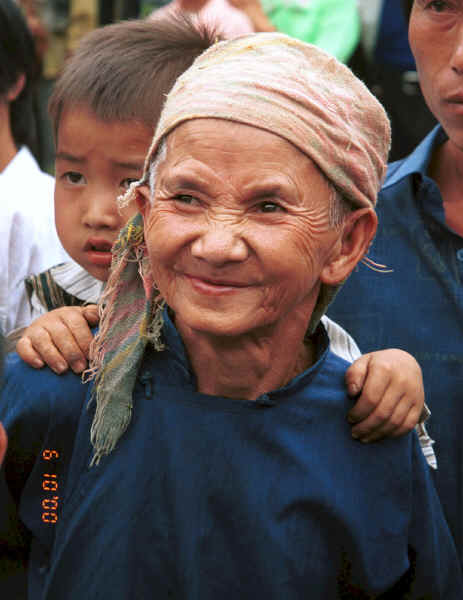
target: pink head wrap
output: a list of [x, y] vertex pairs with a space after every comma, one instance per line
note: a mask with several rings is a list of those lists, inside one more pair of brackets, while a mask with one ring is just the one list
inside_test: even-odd
[[388, 118], [382, 106], [361, 81], [345, 66], [326, 52], [314, 46], [278, 33], [259, 33], [216, 44], [201, 55], [177, 81], [167, 98], [145, 166], [145, 174], [161, 140], [180, 123], [196, 118], [216, 118], [234, 121], [261, 128], [276, 134], [290, 142], [312, 159], [335, 186], [355, 206], [373, 206], [385, 173], [390, 141], [390, 127]]

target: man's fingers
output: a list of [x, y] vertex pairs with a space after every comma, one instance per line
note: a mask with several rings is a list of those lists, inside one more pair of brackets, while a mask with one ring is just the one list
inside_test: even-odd
[[26, 336], [22, 336], [18, 341], [16, 345], [16, 350], [21, 359], [31, 366], [35, 368], [39, 368], [44, 367], [45, 363], [40, 356], [33, 347], [30, 338]]

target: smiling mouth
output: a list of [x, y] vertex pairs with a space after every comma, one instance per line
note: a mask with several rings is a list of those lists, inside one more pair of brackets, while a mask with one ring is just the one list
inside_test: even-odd
[[242, 282], [239, 282], [227, 280], [213, 280], [201, 277], [189, 275], [185, 275], [186, 279], [190, 282], [194, 290], [202, 294], [209, 295], [216, 295], [229, 294], [249, 287], [249, 285]]
[[209, 279], [204, 277], [192, 275], [186, 275], [186, 277], [194, 281], [200, 282], [206, 285], [209, 285], [215, 287], [227, 287], [240, 288], [249, 287], [249, 285], [245, 283], [231, 280], [219, 280]]

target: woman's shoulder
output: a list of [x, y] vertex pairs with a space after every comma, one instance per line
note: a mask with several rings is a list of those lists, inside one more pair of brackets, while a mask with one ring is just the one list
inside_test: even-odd
[[12, 353], [7, 356], [5, 363], [2, 392], [0, 398], [0, 420], [26, 420], [31, 419], [30, 426], [35, 421], [48, 420], [52, 415], [54, 419], [67, 418], [73, 414], [78, 418], [87, 393], [88, 385], [82, 383], [81, 377], [70, 371], [57, 376], [50, 368], [35, 369], [26, 364], [16, 353]]

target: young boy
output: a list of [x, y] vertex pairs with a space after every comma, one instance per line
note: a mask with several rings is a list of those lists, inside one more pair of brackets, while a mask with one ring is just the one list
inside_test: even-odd
[[[199, 29], [183, 18], [149, 22], [137, 21], [118, 24], [97, 30], [86, 37], [70, 60], [56, 84], [50, 103], [50, 111], [56, 138], [56, 172], [55, 205], [57, 230], [64, 247], [75, 262], [59, 265], [29, 280], [27, 284], [32, 304], [32, 317], [44, 315], [28, 328], [16, 347], [20, 356], [33, 367], [42, 367], [45, 361], [56, 373], [63, 373], [70, 365], [77, 374], [84, 370], [92, 336], [88, 323], [96, 326], [98, 319], [95, 308], [108, 275], [111, 261], [111, 247], [120, 230], [137, 209], [129, 206], [122, 214], [117, 210], [116, 199], [141, 174], [144, 158], [166, 94], [176, 79], [216, 38], [214, 33]], [[349, 415], [353, 436], [365, 441], [373, 441], [387, 435], [403, 435], [416, 424], [424, 404], [420, 370], [415, 360], [400, 351], [384, 351], [363, 356], [352, 367], [347, 376], [347, 384], [352, 395], [362, 394]], [[361, 354], [352, 339], [331, 321], [324, 319], [335, 351], [352, 362]]]

